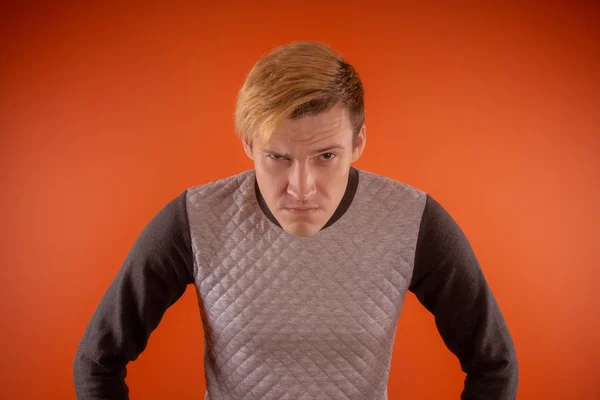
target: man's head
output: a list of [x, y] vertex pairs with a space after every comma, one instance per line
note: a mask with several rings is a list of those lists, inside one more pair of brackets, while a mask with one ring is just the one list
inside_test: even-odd
[[360, 157], [366, 141], [363, 92], [362, 85], [356, 71], [335, 52], [322, 44], [306, 42], [298, 42], [278, 48], [257, 62], [250, 72], [239, 94], [236, 109], [236, 129], [242, 140], [246, 153], [254, 162], [257, 182], [266, 204], [286, 232], [300, 236], [313, 236], [325, 225], [337, 208], [345, 192], [351, 163]]

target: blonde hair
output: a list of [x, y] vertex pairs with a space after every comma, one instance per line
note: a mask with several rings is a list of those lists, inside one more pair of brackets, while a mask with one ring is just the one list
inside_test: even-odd
[[314, 115], [328, 110], [340, 102], [348, 109], [355, 139], [364, 123], [364, 92], [358, 73], [335, 51], [323, 44], [314, 42], [295, 42], [277, 48], [259, 60], [250, 71], [238, 95], [235, 113], [236, 132], [244, 142], [252, 143], [256, 140], [262, 143], [268, 142], [274, 132], [287, 117], [293, 119], [308, 115]]

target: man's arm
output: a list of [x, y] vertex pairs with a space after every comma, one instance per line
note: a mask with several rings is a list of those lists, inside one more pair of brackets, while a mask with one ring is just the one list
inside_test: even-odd
[[434, 315], [437, 328], [447, 347], [458, 357], [463, 371], [467, 374], [461, 400], [504, 400], [515, 399], [518, 385], [518, 365], [514, 345], [502, 314], [486, 280], [469, 242], [459, 226], [441, 205], [432, 196], [428, 196], [421, 223], [416, 249], [414, 271], [409, 290], [413, 292], [421, 303]]
[[83, 400], [118, 399], [129, 399], [128, 388], [125, 382], [127, 363], [136, 359], [146, 346], [150, 335], [160, 322], [166, 310], [182, 296], [188, 284], [193, 282], [193, 259], [188, 219], [186, 209], [186, 191], [165, 206], [148, 224], [138, 237], [116, 277], [106, 292], [86, 329], [75, 356], [74, 365], [74, 382], [77, 399]]

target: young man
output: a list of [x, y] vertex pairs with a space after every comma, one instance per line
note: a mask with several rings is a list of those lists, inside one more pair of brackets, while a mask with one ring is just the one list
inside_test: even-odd
[[393, 341], [404, 298], [409, 289], [434, 316], [440, 334], [467, 374], [462, 399], [515, 399], [519, 374], [514, 346], [504, 320], [466, 237], [445, 209], [429, 195], [406, 184], [350, 166], [360, 157], [366, 142], [362, 85], [355, 70], [331, 49], [321, 44], [300, 42], [278, 48], [255, 64], [239, 94], [236, 112], [236, 126], [247, 154], [254, 162], [254, 170], [188, 189], [164, 207], [144, 229], [90, 321], [75, 357], [74, 379], [78, 399], [128, 399], [128, 388], [124, 382], [127, 362], [137, 359], [167, 308], [181, 297], [189, 283], [196, 286], [205, 336], [206, 400], [258, 399], [386, 399]]

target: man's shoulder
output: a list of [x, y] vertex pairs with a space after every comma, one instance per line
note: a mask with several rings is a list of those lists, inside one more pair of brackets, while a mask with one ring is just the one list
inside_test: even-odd
[[193, 214], [228, 214], [248, 203], [254, 192], [254, 170], [247, 170], [233, 175], [224, 177], [190, 187], [186, 191], [186, 196], [188, 213]]
[[188, 196], [204, 196], [206, 195], [213, 196], [218, 193], [230, 193], [230, 194], [243, 188], [247, 188], [250, 184], [254, 182], [254, 170], [247, 170], [236, 174], [220, 178], [187, 188]]
[[424, 200], [427, 196], [426, 192], [410, 184], [388, 176], [365, 170], [359, 169], [359, 182], [363, 184], [363, 190], [366, 192], [392, 193], [396, 195], [405, 195], [412, 198]]

